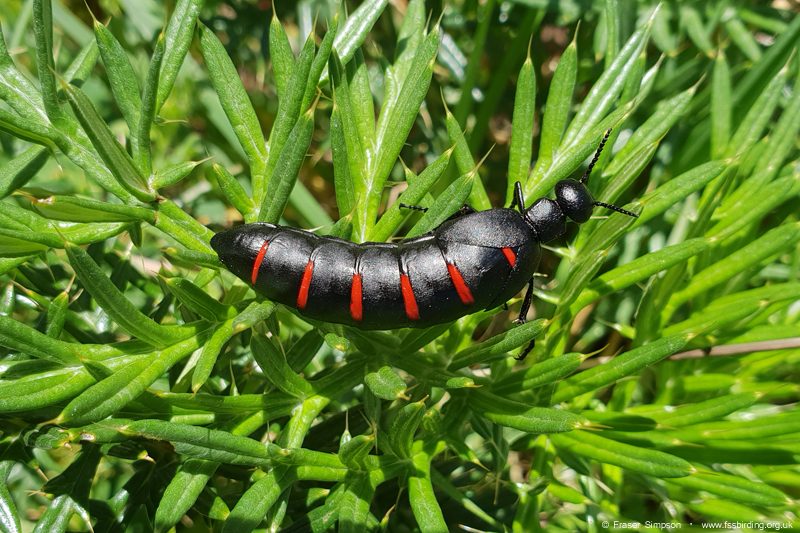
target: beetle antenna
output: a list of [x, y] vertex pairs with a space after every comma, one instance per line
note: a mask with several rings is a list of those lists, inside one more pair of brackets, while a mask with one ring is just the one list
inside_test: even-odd
[[613, 205], [601, 202], [595, 202], [591, 205], [597, 206], [604, 207], [612, 210], [635, 218], [639, 218], [639, 215], [621, 208]]
[[592, 171], [594, 166], [597, 162], [613, 128], [609, 128], [606, 133], [599, 146], [593, 158], [588, 167], [586, 172], [580, 180], [579, 179], [580, 183], [584, 183], [588, 180], [589, 176]]

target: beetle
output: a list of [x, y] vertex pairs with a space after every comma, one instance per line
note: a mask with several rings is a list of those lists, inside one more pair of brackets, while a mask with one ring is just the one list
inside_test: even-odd
[[[555, 199], [540, 198], [526, 208], [520, 182], [516, 182], [514, 198], [510, 207], [477, 211], [467, 205], [427, 234], [397, 243], [366, 242], [361, 244], [330, 236], [320, 236], [304, 230], [267, 223], [246, 224], [217, 234], [211, 239], [211, 245], [226, 268], [267, 298], [294, 308], [304, 317], [371, 330], [417, 327], [422, 328], [449, 322], [468, 314], [502, 305], [528, 285], [516, 323], [523, 324], [531, 304], [534, 273], [541, 257], [540, 243], [551, 241], [565, 232], [568, 219], [581, 224], [589, 220], [595, 206], [605, 207], [633, 217], [638, 215], [612, 205], [594, 201], [586, 182], [610, 134], [608, 130], [581, 180], [563, 179], [555, 185]], [[533, 346], [532, 342], [518, 359], [524, 358]], [[400, 205], [404, 207], [424, 211], [423, 207]]]

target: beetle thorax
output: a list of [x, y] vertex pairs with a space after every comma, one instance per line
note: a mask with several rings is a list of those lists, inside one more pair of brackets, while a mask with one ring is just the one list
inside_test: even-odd
[[565, 232], [566, 228], [566, 217], [557, 202], [548, 198], [539, 198], [525, 211], [525, 220], [532, 228], [541, 242], [547, 242], [556, 238]]
[[565, 232], [567, 218], [577, 223], [584, 223], [591, 217], [593, 208], [593, 199], [587, 187], [577, 180], [566, 179], [558, 182], [555, 188], [556, 200], [541, 197], [525, 211], [525, 220], [533, 229], [541, 242], [547, 242], [556, 238]]

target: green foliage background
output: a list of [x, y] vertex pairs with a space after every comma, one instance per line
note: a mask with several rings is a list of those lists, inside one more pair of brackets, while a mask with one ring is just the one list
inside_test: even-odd
[[[773, 349], [800, 335], [799, 56], [800, 19], [790, 2], [596, 2], [367, 0], [340, 5], [330, 0], [279, 1], [273, 19], [270, 2], [111, 0], [80, 2], [6, 0], [0, 7], [0, 343], [4, 348], [0, 371], [0, 531], [458, 531], [595, 531], [617, 521], [683, 524], [685, 529], [720, 520], [796, 524], [800, 481], [800, 412], [797, 408], [800, 348]], [[480, 209], [509, 204], [512, 183], [522, 181], [527, 201], [549, 194], [558, 179], [579, 176], [608, 128], [612, 135], [589, 183], [596, 198], [640, 213], [638, 220], [596, 209], [594, 218], [546, 247], [527, 325], [511, 326], [520, 302], [426, 330], [366, 332], [306, 320], [261, 298], [224, 270], [207, 243], [214, 232], [243, 221], [267, 220], [362, 241], [425, 233], [467, 202]], [[669, 358], [676, 353], [753, 342], [768, 343], [720, 357]], [[535, 337], [538, 346], [523, 364], [510, 358]], [[399, 200], [431, 207], [425, 215], [398, 211]]]

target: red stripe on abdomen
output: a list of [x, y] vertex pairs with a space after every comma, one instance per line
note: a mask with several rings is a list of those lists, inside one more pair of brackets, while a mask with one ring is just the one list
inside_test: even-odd
[[418, 308], [410, 281], [406, 274], [401, 274], [401, 290], [404, 302], [406, 314], [410, 320], [418, 320], [420, 319]]
[[462, 302], [467, 305], [474, 303], [474, 299], [469, 289], [460, 273], [454, 264], [447, 263], [448, 272], [459, 296]]
[[362, 311], [362, 291], [361, 274], [354, 274], [352, 280], [350, 309], [351, 317], [358, 322], [362, 321], [363, 314]]
[[503, 253], [511, 266], [514, 267], [516, 262], [516, 256], [514, 252], [511, 248], [505, 247], [501, 249]]
[[314, 268], [314, 261], [308, 261], [301, 282], [297, 300], [297, 307], [300, 309], [304, 309], [306, 305], [308, 297], [308, 293]]
[[251, 275], [251, 284], [255, 285], [256, 283], [260, 267], [266, 253], [268, 247], [269, 241], [265, 241], [262, 245], [255, 259]]

